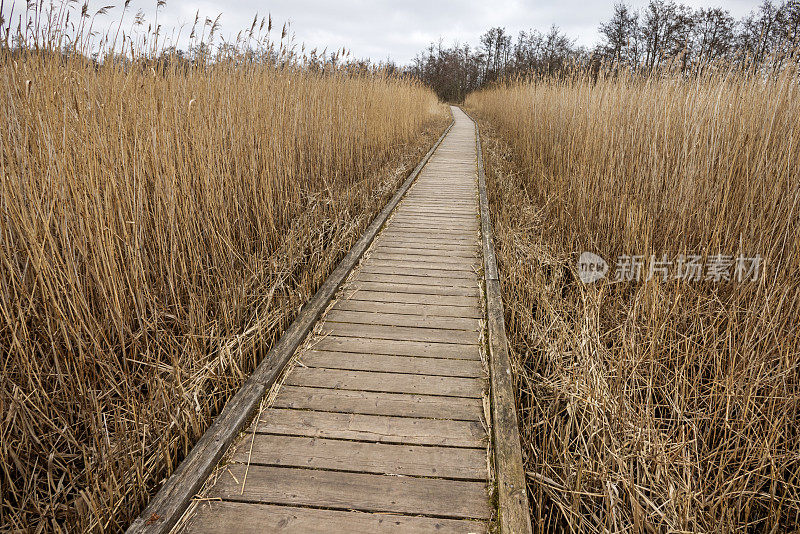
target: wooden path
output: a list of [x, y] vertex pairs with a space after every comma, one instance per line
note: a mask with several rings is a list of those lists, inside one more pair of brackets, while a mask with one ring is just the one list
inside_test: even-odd
[[295, 533], [486, 533], [497, 514], [491, 503], [492, 469], [488, 433], [492, 399], [484, 340], [486, 324], [482, 286], [486, 239], [482, 244], [475, 125], [459, 108], [452, 108], [455, 122], [317, 324], [264, 409], [234, 445], [176, 527], [177, 532], [204, 533], [290, 532]]

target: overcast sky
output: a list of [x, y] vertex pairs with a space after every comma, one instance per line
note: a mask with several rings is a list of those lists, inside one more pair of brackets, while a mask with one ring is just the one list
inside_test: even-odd
[[[378, 0], [333, 0], [329, 1], [291, 0], [215, 2], [207, 0], [167, 0], [167, 6], [160, 8], [159, 21], [165, 29], [188, 24], [183, 33], [187, 35], [198, 9], [202, 20], [206, 17], [214, 18], [221, 13], [222, 37], [233, 38], [240, 29], [249, 28], [255, 14], [264, 15], [271, 13], [278, 32], [284, 22], [289, 21], [298, 43], [305, 43], [307, 47], [334, 50], [345, 46], [354, 56], [378, 61], [389, 58], [400, 64], [407, 63], [430, 42], [443, 38], [448, 45], [454, 42], [476, 44], [481, 33], [493, 26], [503, 26], [514, 35], [520, 30], [535, 29], [545, 31], [553, 24], [557, 25], [580, 45], [592, 45], [599, 40], [597, 29], [600, 22], [608, 19], [613, 11], [613, 1], [599, 2], [588, 0], [473, 0], [465, 1], [443, 0], [412, 0], [400, 1]], [[761, 0], [683, 0], [684, 4], [694, 7], [725, 7], [738, 19], [758, 6]], [[142, 10], [151, 22], [155, 12], [155, 1], [132, 0], [123, 29], [128, 26], [137, 10]], [[95, 27], [102, 28], [119, 17], [121, 2], [105, 16], [98, 16]], [[114, 0], [90, 1], [91, 13], [104, 5], [113, 4]], [[628, 5], [638, 8], [647, 5], [647, 0], [629, 0]], [[8, 18], [11, 1], [5, 1], [4, 16]], [[16, 15], [25, 0], [17, 0]]]

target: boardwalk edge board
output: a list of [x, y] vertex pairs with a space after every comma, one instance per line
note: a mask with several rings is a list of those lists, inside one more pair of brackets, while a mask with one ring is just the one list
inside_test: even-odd
[[126, 534], [161, 534], [169, 532], [181, 517], [214, 468], [237, 436], [251, 419], [262, 398], [272, 385], [327, 306], [340, 286], [356, 265], [423, 168], [456, 122], [454, 118], [395, 194], [308, 302], [303, 307], [299, 314], [264, 358], [253, 373], [225, 406], [190, 452], [151, 500], [143, 512], [127, 529]]
[[529, 505], [515, 402], [514, 386], [504, 321], [504, 312], [493, 240], [478, 122], [471, 117], [475, 126], [481, 224], [481, 237], [484, 261], [490, 377], [490, 399], [492, 418], [492, 438], [498, 497], [498, 520], [501, 533], [527, 534], [532, 532]]

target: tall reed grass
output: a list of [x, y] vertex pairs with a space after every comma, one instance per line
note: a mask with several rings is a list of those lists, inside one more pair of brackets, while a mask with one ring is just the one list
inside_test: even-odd
[[309, 298], [450, 119], [432, 92], [417, 83], [379, 72], [358, 73], [328, 68], [318, 72], [292, 64], [252, 61], [237, 54], [215, 62], [109, 60], [99, 65], [78, 54], [62, 54], [46, 49], [4, 47], [0, 53], [0, 277], [0, 470], [0, 522], [4, 529], [30, 531], [120, 531], [141, 508], [156, 484], [169, 474], [301, 306]]
[[[522, 433], [537, 532], [787, 532], [800, 526], [800, 152], [800, 96], [796, 63], [775, 76], [712, 70], [691, 78], [661, 72], [645, 78], [622, 74], [511, 82], [469, 95], [466, 102], [484, 126], [487, 174], [509, 332], [515, 353]], [[647, 278], [649, 256], [701, 255], [705, 264], [717, 253], [764, 258], [758, 282], [715, 281]], [[596, 252], [612, 264], [623, 255], [643, 255], [642, 281], [582, 283], [578, 278], [577, 259], [582, 251]]]

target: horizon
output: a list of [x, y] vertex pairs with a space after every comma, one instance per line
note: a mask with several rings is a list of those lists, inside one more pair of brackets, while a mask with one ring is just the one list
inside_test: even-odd
[[[137, 12], [143, 12], [146, 24], [158, 22], [167, 41], [185, 50], [192, 24], [197, 13], [200, 20], [220, 18], [219, 41], [234, 42], [238, 31], [250, 27], [254, 17], [272, 17], [274, 34], [279, 34], [285, 22], [298, 48], [304, 45], [306, 52], [313, 49], [333, 51], [345, 49], [356, 59], [368, 59], [373, 62], [391, 61], [402, 66], [410, 65], [415, 57], [429, 45], [440, 40], [447, 46], [457, 43], [477, 46], [480, 35], [492, 27], [503, 27], [514, 37], [521, 31], [537, 30], [544, 33], [554, 24], [577, 46], [590, 48], [600, 42], [599, 25], [612, 16], [614, 2], [586, 4], [577, 0], [550, 1], [534, 6], [530, 3], [508, 0], [489, 6], [477, 1], [432, 4], [415, 1], [400, 5], [382, 1], [365, 4], [356, 0], [346, 0], [335, 5], [309, 0], [272, 2], [267, 12], [258, 12], [256, 2], [243, 2], [222, 11], [215, 10], [211, 1], [168, 2], [156, 10], [156, 3], [131, 1], [124, 16], [122, 30], [128, 33]], [[713, 0], [683, 0], [682, 4], [692, 8], [719, 7], [728, 10], [735, 19], [740, 19], [761, 5], [758, 0], [738, 0], [722, 2]], [[94, 16], [93, 29], [101, 34], [116, 26], [123, 11], [123, 4], [114, 4], [108, 12]], [[21, 14], [16, 5], [10, 21], [11, 4], [3, 3], [3, 18], [15, 28]], [[90, 16], [108, 6], [107, 2], [92, 0], [88, 3]], [[647, 0], [624, 2], [635, 10], [640, 10], [648, 4]], [[75, 3], [71, 8], [77, 16], [81, 6]], [[447, 18], [457, 10], [460, 15], [451, 21]]]

